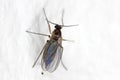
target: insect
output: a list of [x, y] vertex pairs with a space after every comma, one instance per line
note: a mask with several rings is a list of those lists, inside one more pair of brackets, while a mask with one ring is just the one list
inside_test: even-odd
[[[61, 31], [62, 27], [66, 27], [75, 26], [77, 25], [64, 25], [63, 20], [64, 10], [62, 13], [62, 20], [61, 18], [62, 22], [62, 25], [54, 23], [48, 20], [48, 19], [45, 12], [44, 7], [43, 9], [44, 15], [45, 15], [49, 30], [50, 34], [50, 35], [43, 34], [29, 31], [27, 31], [25, 32], [41, 35], [50, 37], [48, 38], [50, 39], [46, 41], [46, 43], [38, 56], [33, 65], [33, 67], [35, 66], [40, 56], [42, 55], [41, 64], [42, 69], [45, 71], [47, 71], [51, 73], [55, 71], [57, 68], [60, 62], [60, 60], [62, 64], [65, 69], [67, 70], [66, 66], [63, 64], [62, 59], [63, 49], [62, 45], [62, 41], [69, 41], [71, 40], [67, 40], [62, 38], [62, 34]], [[55, 25], [55, 29], [51, 32], [51, 30], [50, 23]], [[43, 73], [44, 72], [40, 73], [43, 74]]]

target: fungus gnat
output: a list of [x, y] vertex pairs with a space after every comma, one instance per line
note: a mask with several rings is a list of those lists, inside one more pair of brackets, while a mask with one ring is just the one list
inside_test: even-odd
[[[45, 15], [49, 30], [50, 35], [43, 34], [29, 31], [26, 31], [26, 32], [39, 35], [48, 36], [49, 38], [50, 39], [46, 41], [46, 43], [42, 49], [40, 53], [34, 63], [32, 67], [34, 67], [36, 64], [38, 60], [42, 53], [41, 66], [44, 72], [45, 71], [51, 72], [50, 73], [55, 71], [57, 68], [60, 62], [60, 60], [62, 64], [65, 69], [66, 70], [67, 70], [66, 66], [63, 64], [62, 59], [63, 48], [62, 45], [62, 41], [69, 41], [71, 40], [67, 40], [62, 38], [61, 29], [64, 27], [78, 26], [76, 25], [64, 25], [63, 20], [64, 10], [62, 13], [62, 17], [61, 22], [62, 20], [62, 25], [54, 23], [48, 20], [48, 19], [45, 12], [44, 7], [43, 9], [44, 15]], [[55, 29], [51, 32], [51, 30], [50, 23], [55, 25]], [[43, 72], [41, 73], [43, 76]]]

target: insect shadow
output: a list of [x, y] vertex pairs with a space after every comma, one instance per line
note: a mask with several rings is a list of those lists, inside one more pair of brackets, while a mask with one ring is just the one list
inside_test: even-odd
[[[71, 40], [63, 39], [62, 37], [61, 30], [63, 27], [67, 27], [76, 26], [78, 25], [64, 25], [63, 21], [64, 11], [63, 9], [62, 14], [61, 22], [62, 20], [62, 25], [49, 21], [46, 15], [44, 7], [43, 10], [48, 26], [50, 35], [39, 33], [29, 31], [25, 31], [29, 33], [45, 36], [48, 36], [49, 38], [49, 40], [47, 40], [44, 46], [39, 54], [32, 67], [34, 67], [36, 64], [38, 60], [42, 53], [41, 66], [44, 72], [45, 71], [47, 71], [51, 73], [55, 71], [57, 68], [61, 60], [61, 63], [66, 71], [67, 69], [67, 67], [63, 64], [62, 57], [63, 52], [62, 41], [69, 41], [74, 42]], [[52, 32], [51, 30], [50, 23], [55, 25], [55, 28]], [[43, 72], [41, 73], [43, 76]]]

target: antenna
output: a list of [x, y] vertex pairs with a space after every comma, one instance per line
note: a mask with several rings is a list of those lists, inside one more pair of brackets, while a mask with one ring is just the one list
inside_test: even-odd
[[48, 22], [50, 22], [50, 23], [55, 25], [59, 25], [63, 27], [69, 27], [78, 26], [78, 24], [72, 25], [62, 25], [55, 23], [48, 20]]

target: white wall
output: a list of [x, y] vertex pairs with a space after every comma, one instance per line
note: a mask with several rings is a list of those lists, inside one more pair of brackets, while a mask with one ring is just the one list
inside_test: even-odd
[[[0, 80], [56, 80], [120, 80], [120, 58], [119, 60], [120, 54], [120, 22], [120, 0], [0, 0]], [[68, 28], [62, 28], [62, 34], [65, 39], [75, 40], [75, 43], [67, 42], [63, 42], [64, 51], [63, 56], [63, 62], [67, 67], [69, 71], [65, 71], [61, 64], [58, 68], [54, 73], [46, 73], [42, 76], [41, 74], [40, 59], [35, 68], [32, 68], [33, 63], [48, 38], [41, 36], [31, 34], [24, 32], [27, 30], [48, 34], [48, 29], [42, 9], [44, 6], [48, 17], [52, 21], [61, 24], [61, 15], [63, 8], [65, 11], [64, 20], [64, 24], [79, 24], [79, 26]]]

